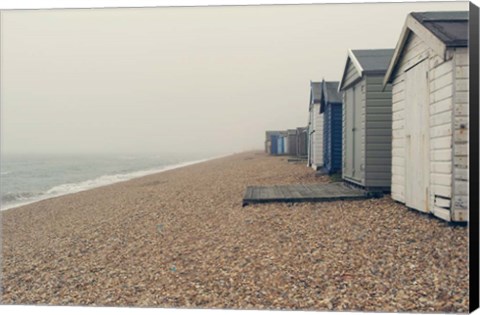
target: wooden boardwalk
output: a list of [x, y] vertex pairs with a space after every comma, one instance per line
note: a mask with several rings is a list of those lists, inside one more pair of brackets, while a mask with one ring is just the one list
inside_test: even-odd
[[299, 184], [276, 186], [251, 186], [247, 187], [245, 195], [243, 199], [243, 206], [254, 203], [283, 202], [310, 202], [329, 201], [351, 199], [364, 199], [372, 197], [367, 191], [350, 186], [342, 182], [334, 182], [336, 183], [320, 184], [309, 184], [307, 185]]
[[302, 158], [298, 157], [296, 158], [289, 158], [287, 161], [290, 163], [307, 163], [307, 158]]

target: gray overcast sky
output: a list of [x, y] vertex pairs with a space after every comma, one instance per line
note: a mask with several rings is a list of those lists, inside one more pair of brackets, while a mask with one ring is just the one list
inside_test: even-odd
[[1, 141], [3, 153], [102, 153], [199, 152], [216, 154], [263, 148], [264, 130], [294, 128], [308, 124], [309, 80], [340, 80], [348, 49], [394, 48], [407, 14], [412, 11], [447, 10], [468, 10], [468, 2], [420, 3], [376, 4], [332, 4], [269, 6], [62, 10], [4, 11], [1, 17]]

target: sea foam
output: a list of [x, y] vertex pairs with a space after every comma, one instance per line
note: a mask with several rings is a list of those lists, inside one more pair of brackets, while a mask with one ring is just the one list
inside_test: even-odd
[[8, 201], [7, 205], [1, 205], [0, 210], [5, 210], [33, 203], [38, 201], [88, 190], [132, 179], [158, 173], [183, 167], [223, 157], [228, 155], [223, 155], [215, 157], [180, 163], [156, 168], [126, 173], [110, 175], [105, 175], [92, 179], [74, 183], [67, 183], [55, 186], [44, 192], [34, 193], [22, 193], [8, 194], [3, 197], [4, 201]]

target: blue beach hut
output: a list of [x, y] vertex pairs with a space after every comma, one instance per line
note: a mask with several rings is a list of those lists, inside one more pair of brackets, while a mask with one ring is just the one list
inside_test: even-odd
[[278, 144], [277, 146], [278, 140], [278, 135], [271, 135], [271, 154], [274, 155], [278, 154]]
[[283, 152], [284, 150], [283, 145], [284, 141], [283, 140], [283, 136], [279, 135], [281, 136], [278, 136], [277, 141], [277, 154], [282, 154], [285, 152]]
[[342, 166], [342, 129], [343, 124], [342, 107], [342, 97], [338, 90], [338, 86], [339, 82], [333, 81], [328, 81], [323, 80], [320, 101], [320, 113], [324, 115], [323, 134], [323, 159], [324, 163], [323, 170], [330, 174], [341, 172]]

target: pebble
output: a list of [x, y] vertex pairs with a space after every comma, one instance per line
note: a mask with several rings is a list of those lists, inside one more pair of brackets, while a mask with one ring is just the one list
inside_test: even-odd
[[194, 308], [334, 310], [413, 312], [469, 312], [468, 229], [464, 226], [452, 226], [436, 218], [410, 210], [386, 196], [380, 199], [315, 203], [240, 205], [247, 185], [277, 185], [297, 183], [325, 183], [331, 181], [328, 176], [316, 177], [314, 171], [302, 164], [289, 164], [286, 157], [272, 157], [260, 152], [247, 152], [70, 195], [50, 199], [2, 212], [3, 250], [2, 303], [12, 304], [190, 307]]

